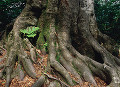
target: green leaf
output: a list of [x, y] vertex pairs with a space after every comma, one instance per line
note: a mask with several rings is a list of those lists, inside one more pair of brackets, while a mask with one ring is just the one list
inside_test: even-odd
[[35, 27], [36, 31], [37, 30], [41, 29], [39, 27]]
[[35, 37], [37, 35], [35, 34], [29, 34], [31, 35], [27, 35], [27, 37]]
[[47, 47], [48, 46], [47, 42], [43, 45]]
[[27, 27], [27, 29], [21, 29], [20, 32], [26, 34], [27, 37], [35, 37], [36, 36], [35, 31], [39, 30], [39, 27], [33, 27], [35, 26], [31, 27]]
[[40, 29], [39, 27], [32, 27], [32, 31], [34, 32]]
[[31, 27], [28, 27], [27, 29], [28, 33], [26, 34], [31, 34], [32, 32], [32, 31]]
[[22, 33], [27, 34], [28, 34], [28, 31], [25, 29], [19, 31]]
[[36, 31], [34, 26], [33, 28], [32, 26], [32, 31], [35, 32]]

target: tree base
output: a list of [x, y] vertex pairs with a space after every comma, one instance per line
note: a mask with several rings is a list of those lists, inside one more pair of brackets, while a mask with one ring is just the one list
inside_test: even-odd
[[[97, 84], [93, 76], [97, 76], [104, 80], [108, 85], [109, 86], [115, 87], [119, 87], [120, 71], [119, 69], [120, 65], [120, 60], [116, 57], [112, 55], [112, 50], [111, 49], [113, 48], [111, 44], [108, 47], [108, 44], [112, 42], [110, 39], [107, 41], [105, 36], [100, 36], [103, 35], [99, 31], [96, 33], [92, 32], [97, 30], [93, 24], [90, 24], [90, 17], [94, 22], [95, 20], [90, 15], [87, 9], [86, 11], [85, 8], [81, 6], [81, 2], [82, 3], [86, 4], [86, 2], [77, 0], [73, 4], [72, 0], [68, 0], [68, 3], [63, 1], [59, 2], [59, 4], [53, 0], [52, 2], [48, 1], [47, 7], [45, 13], [41, 11], [46, 8], [44, 6], [44, 2], [40, 1], [34, 0], [31, 2], [28, 0], [26, 6], [22, 12], [18, 17], [15, 22], [12, 30], [9, 34], [8, 36], [7, 49], [7, 55], [5, 64], [0, 66], [4, 69], [0, 72], [0, 77], [4, 76], [4, 71], [6, 75], [6, 87], [9, 87], [12, 78], [14, 78], [17, 74], [21, 80], [22, 79], [24, 78], [24, 71], [31, 77], [35, 79], [38, 79], [32, 87], [36, 87], [41, 86], [43, 82], [44, 84], [45, 78], [45, 76], [52, 79], [56, 80], [58, 81], [52, 82], [51, 81], [50, 86], [58, 84], [60, 86], [72, 86], [76, 84], [76, 83], [81, 84], [85, 81], [89, 82], [97, 87]], [[47, 74], [43, 72], [43, 77], [42, 75], [39, 79], [37, 76], [34, 69], [33, 64], [37, 62], [36, 53], [36, 48], [32, 45], [28, 39], [23, 39], [21, 38], [20, 29], [24, 29], [28, 26], [36, 26], [38, 22], [38, 18], [40, 14], [38, 15], [39, 11], [42, 12], [41, 16], [46, 19], [48, 18], [49, 22], [47, 25], [47, 31], [45, 32], [46, 29], [42, 28], [40, 34], [39, 39], [37, 42], [37, 46], [39, 47], [41, 43], [44, 44], [44, 42], [48, 41], [48, 50], [49, 54], [47, 67], [46, 70], [50, 73], [54, 70], [59, 78], [52, 77]], [[73, 39], [70, 38], [72, 38], [72, 34], [75, 35], [80, 34], [80, 38], [83, 42], [78, 41], [86, 46], [83, 50], [81, 47], [80, 51], [86, 54], [82, 54], [75, 49], [71, 43]], [[25, 50], [29, 50], [30, 57]], [[17, 62], [17, 68], [14, 70], [16, 62]], [[41, 21], [41, 23], [45, 24], [46, 21]], [[45, 50], [42, 50], [42, 53], [45, 53]], [[70, 76], [74, 76], [75, 80]], [[102, 38], [103, 42], [98, 37]], [[93, 56], [89, 56], [87, 55], [91, 55], [94, 54]], [[44, 13], [46, 17], [43, 17]], [[91, 51], [92, 52], [87, 52], [87, 51]], [[40, 3], [36, 3], [36, 1], [38, 2]], [[40, 38], [44, 38], [44, 40], [42, 39]], [[59, 10], [58, 8], [59, 5]], [[40, 48], [41, 49], [42, 45]], [[89, 48], [90, 50], [87, 49]], [[97, 54], [98, 56], [95, 55]]]

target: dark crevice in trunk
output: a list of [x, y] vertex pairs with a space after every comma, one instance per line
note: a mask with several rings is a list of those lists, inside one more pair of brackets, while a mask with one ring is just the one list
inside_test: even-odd
[[99, 44], [101, 44], [105, 43], [105, 41], [102, 37], [98, 35], [97, 39]]
[[35, 37], [33, 37], [29, 38], [29, 40], [33, 46], [36, 46], [37, 39], [39, 38], [39, 33], [41, 32], [37, 32]]
[[103, 71], [106, 77], [106, 79], [104, 80], [107, 84], [108, 85], [111, 83], [112, 79], [112, 77], [111, 77], [109, 72], [106, 71], [106, 72]]
[[82, 33], [77, 34], [76, 35], [73, 31], [70, 36], [71, 36], [72, 40], [71, 38], [72, 41], [71, 42], [74, 48], [83, 55], [87, 55], [89, 57], [93, 59], [95, 58], [95, 54], [92, 47], [90, 45], [87, 39], [88, 38], [84, 38]]
[[98, 62], [103, 64], [104, 62], [100, 53], [98, 53], [95, 49], [94, 51], [94, 47], [93, 50], [95, 54], [94, 60]]

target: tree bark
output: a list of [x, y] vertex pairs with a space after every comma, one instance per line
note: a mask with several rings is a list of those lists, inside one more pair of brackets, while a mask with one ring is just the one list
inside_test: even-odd
[[[48, 45], [48, 52], [49, 56], [48, 61], [48, 72], [50, 72], [52, 68], [53, 69], [59, 73], [61, 77], [63, 77], [61, 80], [57, 79], [53, 79], [58, 81], [56, 82], [51, 82], [49, 86], [51, 87], [51, 85], [56, 84], [59, 82], [62, 87], [70, 85], [72, 86], [76, 84], [74, 82], [70, 74], [71, 74], [76, 78], [78, 79], [74, 81], [80, 84], [84, 82], [85, 81], [87, 81], [97, 86], [97, 84], [95, 80], [94, 81], [94, 76], [97, 76], [104, 80], [108, 85], [108, 86], [115, 87], [119, 87], [120, 83], [119, 81], [120, 79], [120, 59], [113, 55], [114, 51], [115, 53], [114, 46], [114, 40], [113, 40], [108, 36], [104, 34], [103, 34], [98, 30], [94, 11], [94, 1], [92, 0], [45, 0], [27, 0], [26, 6], [25, 7], [21, 13], [17, 18], [15, 22], [12, 30], [9, 34], [8, 36], [7, 49], [7, 55], [4, 71], [6, 71], [6, 87], [9, 87], [11, 79], [12, 79], [12, 75], [14, 71], [13, 69], [16, 62], [18, 62], [19, 67], [23, 67], [27, 74], [33, 78], [37, 79], [34, 67], [33, 66], [31, 60], [35, 63], [36, 61], [35, 49], [34, 47], [29, 40], [30, 39], [24, 39], [22, 38], [20, 33], [20, 29], [24, 29], [30, 26], [36, 26], [40, 27], [40, 33], [38, 38], [36, 42], [36, 47], [40, 49], [44, 55], [46, 53], [44, 45], [47, 41]], [[44, 83], [41, 78], [45, 80], [45, 76], [43, 76], [37, 80], [35, 84], [31, 87], [37, 87], [43, 85], [38, 83], [40, 82]], [[25, 49], [29, 49], [31, 54], [30, 58], [27, 53], [26, 54]], [[18, 74], [20, 74], [24, 71], [20, 68], [17, 69], [19, 70]], [[22, 74], [20, 78], [24, 77], [23, 74]], [[66, 83], [62, 82], [65, 81]], [[65, 84], [67, 83], [68, 85]]]

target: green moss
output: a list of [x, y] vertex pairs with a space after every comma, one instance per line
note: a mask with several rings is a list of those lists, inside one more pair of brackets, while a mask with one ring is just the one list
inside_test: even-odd
[[[51, 18], [49, 14], [45, 12], [47, 11], [45, 9], [43, 13], [42, 13], [38, 23], [38, 27], [40, 27], [40, 32], [41, 32], [37, 41], [37, 48], [39, 49], [43, 49], [44, 48], [43, 44], [45, 44], [47, 41], [48, 46], [46, 47], [45, 48], [47, 50], [49, 46], [49, 36], [50, 24]], [[59, 20], [55, 20], [55, 28], [57, 31], [59, 27], [58, 26], [58, 22], [57, 21]], [[56, 57], [57, 61], [59, 61], [59, 56]]]
[[44, 45], [45, 41], [42, 31], [39, 35], [39, 37], [37, 41], [37, 48], [39, 49], [43, 49], [44, 48], [43, 43]]
[[[61, 53], [59, 49], [56, 51], [57, 56], [56, 54], [56, 62], [57, 60], [60, 64], [60, 54], [61, 56], [60, 52]], [[55, 46], [56, 48], [56, 44], [55, 42]]]
[[72, 79], [72, 82], [75, 84], [73, 85], [77, 85], [77, 82], [76, 81]]
[[41, 34], [40, 32], [39, 37], [37, 43], [37, 44], [41, 44], [42, 42], [42, 46], [46, 41], [46, 39], [48, 35], [49, 25], [49, 23], [46, 16], [47, 16], [45, 12], [43, 12], [39, 20], [38, 25], [40, 28], [40, 30]]
[[56, 59], [59, 63], [60, 61], [60, 54], [57, 54]]
[[47, 41], [49, 40], [49, 34], [50, 26], [49, 28], [50, 24], [48, 23], [46, 24], [45, 24], [43, 29], [44, 31], [43, 30], [44, 34], [44, 35]]
[[75, 63], [72, 63], [73, 67], [78, 73], [81, 77], [83, 75], [79, 72], [78, 68], [73, 64]]

